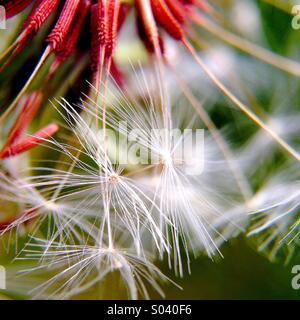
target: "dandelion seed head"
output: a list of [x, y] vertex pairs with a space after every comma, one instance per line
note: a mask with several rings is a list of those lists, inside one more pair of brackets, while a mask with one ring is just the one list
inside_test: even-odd
[[58, 205], [53, 201], [49, 201], [51, 202], [46, 202], [45, 204], [45, 208], [49, 210], [57, 211], [58, 209]]
[[110, 182], [114, 183], [118, 183], [119, 179], [119, 176], [116, 174], [114, 174], [108, 177], [108, 178]]

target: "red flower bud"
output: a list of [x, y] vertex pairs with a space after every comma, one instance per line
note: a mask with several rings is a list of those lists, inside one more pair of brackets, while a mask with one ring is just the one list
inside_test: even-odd
[[31, 121], [39, 107], [40, 107], [42, 99], [42, 94], [36, 91], [32, 93], [27, 97], [26, 98], [13, 126], [8, 137], [5, 148], [15, 143], [20, 137]]
[[151, 0], [151, 5], [153, 12], [153, 14], [155, 18], [164, 29], [168, 32], [170, 36], [177, 40], [182, 40], [184, 36], [183, 31], [180, 25], [171, 12], [166, 4], [163, 0]]
[[55, 124], [50, 124], [44, 128], [34, 134], [30, 136], [20, 140], [16, 143], [6, 148], [2, 151], [0, 153], [0, 159], [4, 159], [8, 158], [12, 156], [18, 155], [29, 150], [33, 148], [44, 141], [46, 139], [50, 137], [56, 133], [59, 127]]
[[65, 4], [60, 15], [58, 20], [55, 25], [47, 40], [52, 50], [56, 52], [61, 49], [64, 43], [65, 42], [71, 26], [78, 9], [79, 8], [80, 0], [66, 0]]

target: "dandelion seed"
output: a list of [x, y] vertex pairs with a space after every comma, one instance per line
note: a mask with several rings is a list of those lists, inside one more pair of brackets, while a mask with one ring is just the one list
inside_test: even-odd
[[298, 173], [291, 169], [287, 170], [281, 170], [278, 174], [273, 176], [254, 196], [250, 201], [249, 206], [254, 219], [252, 228], [248, 235], [251, 236], [257, 236], [259, 240], [259, 250], [270, 252], [270, 257], [275, 258], [283, 248], [291, 252], [293, 251], [293, 244], [295, 244], [299, 235], [299, 223], [300, 201], [300, 187]]
[[0, 186], [3, 193], [0, 198], [4, 203], [13, 203], [17, 201], [18, 205], [18, 209], [15, 216], [0, 223], [0, 229], [3, 234], [13, 229], [30, 222], [32, 227], [32, 232], [36, 233], [47, 220], [47, 230], [46, 234], [49, 245], [58, 238], [61, 242], [72, 243], [76, 240], [82, 242], [83, 232], [92, 237], [94, 231], [93, 226], [87, 219], [94, 216], [93, 211], [88, 207], [85, 208], [81, 207], [84, 202], [79, 196], [67, 197], [61, 196], [54, 199], [48, 194], [49, 190], [40, 191], [33, 187], [29, 178], [11, 179], [2, 174], [0, 176]]
[[[105, 151], [102, 143], [103, 139], [100, 139], [96, 129], [90, 127], [88, 123], [76, 112], [72, 106], [65, 101], [59, 103], [68, 114], [64, 117], [69, 126], [73, 127], [80, 146], [82, 150], [67, 145], [61, 144], [53, 140], [49, 141], [54, 148], [67, 155], [74, 163], [74, 169], [79, 172], [72, 172], [60, 170], [56, 171], [51, 170], [50, 174], [41, 175], [33, 178], [30, 187], [44, 187], [48, 192], [57, 190], [62, 187], [62, 195], [66, 198], [78, 194], [82, 197], [82, 205], [85, 204], [88, 208], [90, 203], [94, 204], [98, 202], [99, 208], [94, 214], [103, 218], [102, 225], [99, 232], [98, 239], [99, 245], [105, 240], [104, 225], [110, 223], [117, 226], [122, 225], [132, 236], [135, 241], [138, 251], [141, 245], [139, 238], [140, 229], [145, 228], [150, 232], [156, 244], [157, 248], [162, 248], [168, 251], [168, 246], [153, 216], [153, 211], [159, 210], [158, 206], [151, 199], [132, 178], [122, 175], [122, 167], [113, 165]], [[93, 163], [94, 167], [86, 162], [75, 157], [72, 153], [74, 151], [79, 151]], [[161, 219], [167, 219], [162, 211], [161, 213]], [[109, 211], [112, 211], [112, 217], [109, 218]], [[67, 188], [71, 188], [69, 192]]]
[[[26, 255], [28, 259], [41, 259], [41, 265], [25, 272], [31, 272], [43, 268], [58, 270], [57, 274], [46, 282], [34, 289], [32, 293], [38, 295], [39, 297], [48, 291], [47, 297], [63, 299], [69, 298], [87, 290], [103, 280], [109, 273], [115, 272], [119, 272], [124, 282], [128, 289], [128, 294], [131, 299], [136, 299], [140, 296], [149, 299], [149, 295], [144, 283], [147, 283], [163, 297], [163, 293], [157, 281], [170, 281], [153, 265], [144, 257], [137, 256], [130, 248], [126, 249], [110, 248], [91, 246], [67, 246], [58, 244], [52, 245], [50, 250], [40, 252], [41, 249], [47, 247], [47, 242], [42, 241], [32, 245], [33, 249], [26, 250]], [[63, 284], [57, 286], [60, 282]]]
[[[242, 167], [246, 170], [255, 170], [257, 161], [262, 162], [273, 155], [275, 150], [276, 145], [272, 139], [268, 136], [263, 131], [259, 130], [254, 136], [250, 138], [248, 142], [244, 146], [239, 155], [239, 161]], [[299, 123], [300, 119], [298, 113], [290, 114], [286, 114], [276, 113], [273, 115], [271, 115], [268, 121], [268, 126], [275, 132], [284, 137], [286, 141], [292, 141], [299, 133]]]
[[[183, 140], [189, 138], [180, 133], [174, 144], [174, 129], [182, 126], [178, 112], [174, 111], [176, 118], [171, 118], [170, 127], [165, 128], [163, 119], [157, 111], [156, 101], [147, 89], [148, 87], [146, 79], [144, 79], [144, 84], [139, 84], [144, 97], [143, 106], [133, 104], [125, 99], [124, 105], [117, 103], [113, 104], [113, 114], [107, 115], [107, 125], [120, 132], [124, 136], [130, 136], [130, 132], [139, 131], [139, 139], [137, 143], [140, 148], [140, 153], [148, 155], [150, 150], [151, 158], [156, 160], [149, 165], [149, 169], [156, 177], [156, 184], [153, 189], [154, 199], [161, 212], [167, 214], [168, 220], [160, 220], [160, 229], [172, 247], [172, 253], [168, 255], [174, 257], [175, 271], [182, 275], [183, 271], [181, 256], [181, 240], [183, 243], [184, 251], [187, 255], [190, 250], [196, 254], [200, 250], [204, 249], [211, 257], [218, 247], [214, 244], [214, 235], [221, 236], [212, 224], [213, 217], [220, 217], [226, 205], [229, 211], [231, 199], [226, 199], [216, 193], [216, 184], [214, 191], [210, 191], [209, 183], [205, 184], [212, 179], [212, 172], [206, 173], [211, 176], [207, 179], [198, 174], [202, 172], [202, 154], [210, 151], [201, 148], [197, 151], [190, 149], [185, 149], [184, 157], [180, 150]], [[85, 105], [89, 113], [93, 116], [94, 102], [90, 98]], [[118, 125], [119, 120], [126, 122], [127, 126], [123, 128]], [[230, 224], [230, 219], [224, 216], [223, 222]], [[100, 116], [103, 109], [100, 105]], [[172, 235], [168, 236], [170, 229]], [[211, 193], [215, 193], [214, 198]]]

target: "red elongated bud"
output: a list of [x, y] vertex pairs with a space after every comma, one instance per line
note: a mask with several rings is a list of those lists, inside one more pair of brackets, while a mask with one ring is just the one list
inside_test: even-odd
[[140, 16], [138, 15], [137, 14], [136, 20], [136, 24], [139, 38], [140, 38], [144, 45], [147, 51], [151, 54], [152, 54], [156, 51], [155, 50], [153, 43], [150, 40], [144, 27], [144, 25]]
[[[153, 54], [155, 53], [155, 48], [153, 43], [152, 43], [147, 35], [146, 31], [140, 17], [138, 15], [136, 21], [138, 33], [139, 37], [143, 43], [148, 53]], [[160, 35], [158, 36], [159, 46], [162, 54], [164, 54], [164, 45], [162, 37]]]
[[6, 18], [8, 19], [16, 15], [21, 12], [28, 6], [32, 3], [33, 0], [0, 0], [0, 5], [4, 6], [6, 13]]
[[165, 0], [151, 0], [151, 5], [153, 12], [153, 14], [155, 18], [164, 29], [168, 32], [170, 36], [177, 40], [182, 40], [184, 37], [183, 31], [180, 25], [173, 15], [164, 1]]
[[36, 92], [31, 93], [25, 100], [17, 118], [11, 130], [8, 138], [6, 144], [5, 148], [8, 147], [16, 142], [20, 137], [29, 124], [36, 112], [40, 106], [42, 101], [42, 95], [41, 93], [36, 91]]
[[33, 148], [44, 141], [46, 139], [50, 137], [55, 134], [58, 130], [58, 126], [55, 124], [49, 124], [49, 125], [32, 135], [26, 138], [22, 139], [16, 143], [6, 148], [1, 152], [0, 153], [0, 159], [6, 159], [6, 158], [21, 154]]
[[209, 12], [210, 10], [210, 9], [209, 5], [208, 5], [206, 0], [178, 0], [185, 6], [189, 6], [187, 7], [194, 6], [204, 11]]
[[24, 23], [23, 22], [22, 30], [26, 29], [26, 28], [31, 20], [33, 19], [33, 15], [34, 16], [37, 9], [44, 0], [36, 0], [33, 5], [31, 10]]
[[69, 33], [65, 42], [62, 46], [62, 47], [58, 49], [57, 54], [57, 58], [60, 62], [68, 58], [72, 53], [73, 52], [77, 42], [84, 22], [89, 9], [91, 4], [90, 0], [82, 0], [79, 7], [77, 14], [72, 25], [71, 31]]
[[49, 17], [59, 2], [59, 0], [37, 0], [30, 14], [26, 20], [23, 25], [23, 30], [22, 32], [16, 41], [17, 45], [13, 51], [10, 56], [6, 61], [0, 68], [0, 72], [9, 65], [12, 60], [23, 48], [29, 39], [37, 33]]
[[185, 15], [185, 9], [182, 3], [178, 0], [165, 0], [165, 2], [167, 6], [173, 15], [180, 24], [184, 24], [186, 16]]
[[47, 77], [51, 77], [56, 71], [59, 67], [63, 61], [70, 57], [74, 50], [77, 42], [80, 35], [81, 30], [87, 14], [91, 4], [90, 0], [82, 0], [76, 17], [69, 33], [65, 42], [62, 46], [62, 47], [58, 49], [56, 53], [56, 57], [52, 64]]
[[97, 23], [98, 39], [99, 45], [104, 47], [106, 45], [106, 41], [108, 29], [107, 14], [107, 8], [105, 0], [98, 0], [97, 11]]
[[99, 63], [99, 56], [100, 40], [98, 36], [98, 4], [93, 4], [95, 5], [92, 5], [90, 10], [91, 14], [91, 27], [90, 25], [91, 31], [91, 49], [90, 53], [91, 57], [91, 67], [93, 71], [96, 71], [97, 67]]
[[37, 33], [53, 12], [59, 3], [59, 0], [37, 0], [30, 14], [23, 24], [23, 33], [27, 36], [32, 33]]
[[116, 43], [116, 38], [118, 29], [118, 25], [120, 6], [120, 0], [108, 0], [106, 1], [102, 0], [98, 0], [98, 21], [97, 25], [98, 35], [98, 41], [99, 45], [98, 49], [102, 47], [103, 49], [105, 46], [105, 54], [107, 58], [111, 57], [114, 51]]
[[[154, 49], [154, 51], [159, 50], [159, 34], [158, 30], [153, 14], [151, 7], [150, 0], [135, 0], [135, 3], [137, 11], [137, 17], [138, 15], [139, 19], [141, 20], [136, 23], [143, 25], [143, 37], [147, 42], [151, 44]], [[146, 42], [144, 42], [146, 44], [146, 48], [147, 46]]]
[[65, 4], [60, 15], [58, 20], [55, 25], [47, 40], [52, 50], [56, 52], [60, 49], [66, 40], [66, 38], [70, 30], [70, 28], [73, 22], [80, 4], [80, 0], [66, 0]]
[[106, 0], [108, 1], [107, 10], [107, 16], [108, 26], [106, 40], [106, 53], [107, 57], [111, 57], [113, 54], [116, 44], [117, 30], [118, 26], [118, 22], [120, 6], [120, 0]]

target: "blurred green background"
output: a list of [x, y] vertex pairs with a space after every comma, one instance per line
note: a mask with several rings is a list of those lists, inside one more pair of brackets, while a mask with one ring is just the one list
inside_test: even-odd
[[184, 291], [175, 290], [170, 287], [166, 289], [167, 298], [172, 299], [300, 299], [300, 290], [293, 290], [291, 282], [294, 275], [291, 272], [292, 266], [300, 263], [299, 255], [294, 257], [289, 264], [282, 264], [283, 261], [271, 262], [264, 256], [260, 254], [253, 248], [247, 242], [243, 237], [239, 237], [230, 241], [222, 247], [222, 253], [225, 257], [216, 261], [212, 261], [206, 257], [200, 257], [191, 263], [192, 274], [185, 277], [184, 281], [178, 281], [183, 287]]

